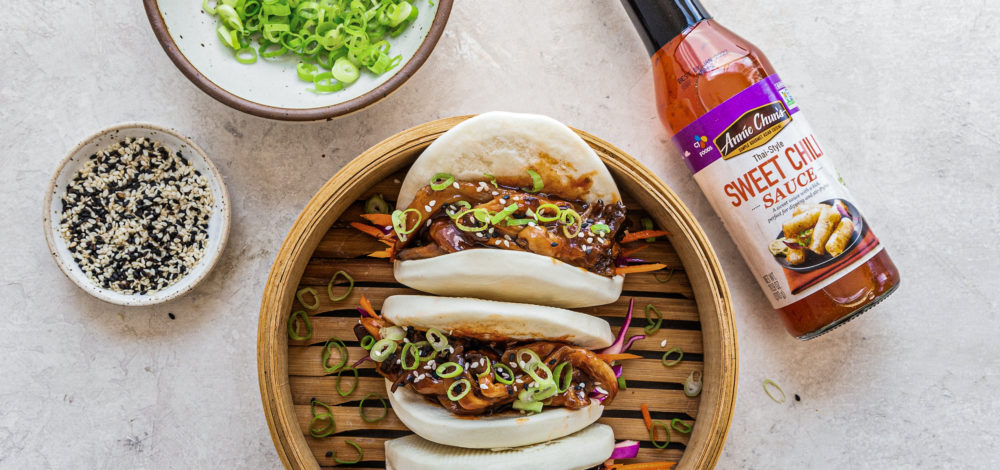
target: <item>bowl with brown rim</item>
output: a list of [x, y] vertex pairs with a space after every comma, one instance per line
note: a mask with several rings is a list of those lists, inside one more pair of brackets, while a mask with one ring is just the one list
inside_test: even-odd
[[217, 35], [217, 17], [204, 12], [201, 2], [186, 0], [142, 0], [154, 34], [169, 58], [188, 79], [208, 95], [235, 109], [265, 118], [292, 121], [311, 121], [334, 118], [361, 110], [383, 99], [401, 86], [422, 66], [438, 42], [450, 14], [453, 0], [416, 0], [411, 2], [419, 12], [417, 18], [397, 37], [388, 39], [391, 47], [390, 55], [402, 55], [402, 61], [392, 69], [378, 76], [364, 70], [357, 81], [334, 93], [315, 93], [311, 84], [299, 80], [295, 70], [300, 58], [291, 53], [274, 59], [258, 59], [256, 63], [245, 65], [235, 60], [232, 50], [223, 45]]

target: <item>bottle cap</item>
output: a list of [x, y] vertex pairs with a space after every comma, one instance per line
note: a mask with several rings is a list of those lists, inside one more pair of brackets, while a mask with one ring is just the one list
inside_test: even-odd
[[620, 0], [651, 55], [684, 31], [700, 21], [712, 18], [698, 0]]

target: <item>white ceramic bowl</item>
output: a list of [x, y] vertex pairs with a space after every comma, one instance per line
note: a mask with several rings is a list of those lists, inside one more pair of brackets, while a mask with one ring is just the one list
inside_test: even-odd
[[413, 75], [430, 54], [441, 35], [450, 13], [453, 0], [415, 0], [411, 2], [419, 9], [418, 17], [397, 37], [388, 39], [391, 47], [390, 55], [402, 55], [402, 63], [378, 77], [365, 69], [358, 80], [338, 92], [319, 94], [310, 91], [312, 85], [297, 79], [296, 67], [300, 59], [292, 53], [275, 59], [258, 58], [257, 63], [246, 65], [235, 60], [231, 49], [223, 45], [217, 35], [218, 18], [202, 11], [201, 2], [196, 0], [144, 0], [145, 9], [154, 33], [170, 59], [193, 83], [214, 98], [236, 109], [266, 118], [300, 121], [327, 119], [360, 110], [387, 96]]
[[[201, 148], [189, 139], [172, 130], [149, 124], [135, 123], [124, 123], [97, 132], [80, 143], [65, 157], [51, 180], [45, 197], [43, 220], [45, 235], [51, 254], [64, 274], [86, 292], [104, 301], [119, 305], [134, 306], [157, 304], [178, 297], [191, 290], [206, 277], [218, 260], [225, 246], [230, 224], [230, 207], [227, 190], [220, 174]], [[144, 294], [126, 294], [103, 288], [86, 276], [70, 254], [67, 243], [59, 232], [62, 198], [71, 179], [91, 155], [126, 137], [145, 137], [164, 146], [172, 152], [181, 151], [194, 168], [206, 176], [214, 198], [214, 203], [208, 226], [208, 242], [203, 256], [194, 267], [174, 283], [161, 290]]]

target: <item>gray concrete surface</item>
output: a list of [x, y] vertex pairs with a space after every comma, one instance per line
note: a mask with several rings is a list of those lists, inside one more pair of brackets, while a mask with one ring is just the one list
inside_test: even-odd
[[[200, 92], [172, 66], [151, 34], [139, 2], [71, 0], [56, 2], [13, 1], [0, 20], [4, 68], [0, 68], [0, 211], [0, 468], [280, 468], [260, 406], [255, 357], [257, 311], [268, 268], [293, 219], [318, 187], [356, 154], [385, 137], [415, 124], [446, 116], [499, 109], [545, 113], [611, 141], [651, 166], [695, 212], [719, 254], [735, 297], [741, 357], [738, 403], [719, 468], [995, 468], [1000, 465], [998, 251], [994, 237], [1000, 223], [997, 57], [1000, 53], [1000, 4], [986, 0], [858, 2], [704, 0], [718, 19], [766, 51], [796, 96], [903, 273], [903, 287], [882, 306], [833, 334], [803, 344], [787, 336], [656, 119], [646, 54], [616, 1], [476, 2], [460, 0], [435, 54], [405, 87], [369, 110], [337, 121], [306, 124], [276, 123], [235, 112]], [[104, 126], [133, 119], [183, 129], [211, 154], [227, 181], [233, 200], [233, 225], [228, 251], [210, 279], [190, 295], [157, 308], [120, 308], [90, 298], [63, 277], [47, 253], [40, 220], [44, 187], [59, 160], [79, 139]], [[771, 378], [803, 400], [776, 405], [760, 389], [763, 379]]]

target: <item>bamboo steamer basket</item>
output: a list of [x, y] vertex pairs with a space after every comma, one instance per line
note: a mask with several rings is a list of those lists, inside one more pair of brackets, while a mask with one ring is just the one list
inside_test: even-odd
[[[258, 376], [264, 410], [277, 453], [287, 469], [314, 469], [337, 466], [330, 454], [350, 461], [357, 453], [343, 442], [351, 439], [364, 449], [364, 460], [349, 468], [384, 468], [384, 441], [410, 433], [389, 409], [387, 418], [373, 425], [360, 420], [357, 403], [370, 391], [384, 396], [384, 382], [369, 364], [360, 367], [359, 388], [348, 397], [340, 397], [334, 389], [335, 376], [325, 373], [319, 362], [323, 342], [331, 336], [353, 341], [351, 330], [357, 321], [356, 305], [364, 293], [378, 310], [387, 295], [416, 292], [395, 282], [390, 261], [363, 256], [385, 246], [347, 226], [348, 221], [360, 221], [362, 201], [376, 193], [394, 201], [407, 167], [436, 137], [470, 116], [441, 119], [405, 130], [368, 149], [331, 178], [313, 197], [296, 220], [277, 255], [265, 287], [259, 319], [257, 352]], [[636, 298], [636, 314], [630, 334], [642, 334], [644, 305], [652, 303], [663, 313], [663, 327], [652, 337], [637, 342], [631, 350], [644, 358], [626, 361], [623, 375], [629, 383], [605, 412], [601, 421], [614, 427], [616, 439], [634, 439], [642, 442], [637, 462], [677, 461], [679, 470], [712, 468], [721, 453], [730, 424], [737, 386], [738, 350], [730, 294], [714, 251], [694, 217], [673, 192], [648, 169], [616, 147], [585, 132], [576, 131], [604, 161], [616, 179], [630, 214], [637, 213], [650, 217], [658, 227], [672, 232], [668, 240], [661, 238], [641, 253], [646, 260], [666, 263], [674, 269], [673, 275], [627, 274], [622, 297], [615, 304], [577, 310], [606, 318], [616, 330], [621, 324], [630, 298]], [[297, 289], [313, 285], [320, 294], [320, 307], [309, 312], [315, 330], [310, 340], [292, 341], [286, 331], [290, 312], [303, 309], [296, 299]], [[672, 433], [671, 443], [665, 451], [652, 447], [638, 407], [647, 402], [654, 420], [680, 419], [694, 427], [690, 434]], [[317, 439], [309, 436], [309, 400], [314, 398], [332, 405], [338, 429], [331, 437]], [[326, 283], [338, 269], [352, 274], [357, 285], [346, 300], [332, 303], [325, 294]], [[693, 370], [703, 370], [704, 389], [698, 398], [683, 395], [683, 381]], [[664, 350], [680, 346], [685, 360], [668, 369], [659, 362]], [[358, 345], [346, 340], [352, 363], [365, 353]], [[346, 389], [354, 376], [345, 373], [344, 384]]]

